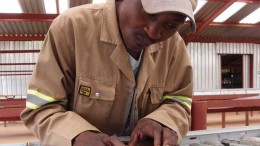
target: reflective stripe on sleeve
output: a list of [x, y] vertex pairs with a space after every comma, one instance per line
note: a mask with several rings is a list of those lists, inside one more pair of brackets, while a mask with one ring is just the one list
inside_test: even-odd
[[37, 109], [41, 106], [38, 106], [34, 104], [27, 101], [26, 104], [26, 106], [32, 109]]
[[60, 102], [64, 102], [61, 104], [65, 104], [63, 103], [68, 101], [64, 100], [57, 100], [54, 98], [43, 94], [39, 92], [34, 90], [28, 89], [27, 94], [26, 106], [32, 109], [36, 109], [46, 104], [55, 102], [59, 101]]
[[168, 99], [173, 100], [181, 104], [186, 107], [190, 110], [191, 110], [192, 99], [188, 97], [184, 96], [174, 96], [166, 95], [162, 97], [162, 99], [163, 101]]

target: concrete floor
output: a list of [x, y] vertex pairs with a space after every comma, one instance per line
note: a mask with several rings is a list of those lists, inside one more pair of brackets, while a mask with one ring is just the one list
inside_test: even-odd
[[[21, 143], [34, 142], [39, 140], [34, 136], [34, 135], [30, 133], [26, 127], [20, 122], [9, 122], [5, 128], [3, 123], [0, 123], [0, 144]], [[241, 126], [245, 126], [245, 113], [240, 111], [237, 115], [234, 111], [233, 113], [226, 113], [226, 127], [228, 128]], [[207, 119], [207, 129], [220, 129], [221, 127], [221, 114], [216, 114], [208, 114]], [[249, 117], [250, 125], [260, 125], [260, 113], [259, 111], [255, 111], [252, 116]]]
[[34, 142], [39, 140], [30, 132], [29, 131], [22, 123], [23, 122], [11, 122], [7, 124], [7, 128], [6, 126], [5, 128], [3, 123], [0, 124], [0, 144], [17, 143], [21, 143]]

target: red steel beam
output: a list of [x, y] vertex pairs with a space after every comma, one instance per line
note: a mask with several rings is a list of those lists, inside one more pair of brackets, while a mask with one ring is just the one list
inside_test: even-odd
[[0, 41], [31, 41], [40, 40], [44, 40], [45, 36], [46, 35], [41, 34], [43, 35], [29, 35], [25, 36], [25, 35], [22, 36], [18, 35], [20, 36], [12, 35], [7, 35], [9, 36], [4, 35], [0, 35]]
[[41, 51], [39, 50], [0, 50], [0, 54], [7, 53], [38, 53]]
[[0, 13], [0, 21], [48, 21], [52, 22], [59, 14], [47, 14], [31, 13]]

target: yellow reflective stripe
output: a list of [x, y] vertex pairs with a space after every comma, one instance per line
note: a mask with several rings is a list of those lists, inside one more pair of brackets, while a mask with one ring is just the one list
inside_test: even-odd
[[184, 105], [184, 106], [189, 108], [190, 109], [191, 109], [191, 105], [187, 104], [189, 103], [184, 102], [180, 103]]
[[36, 96], [45, 100], [49, 102], [51, 102], [58, 101], [52, 97], [45, 95], [39, 92], [34, 90], [28, 89], [27, 92], [28, 93]]
[[27, 101], [26, 104], [26, 106], [32, 109], [37, 109], [41, 106], [38, 106], [34, 104]]
[[188, 108], [191, 110], [191, 107], [192, 99], [188, 97], [184, 96], [172, 96], [166, 95], [162, 97], [162, 101], [163, 100], [169, 99], [174, 100], [179, 103]]
[[188, 97], [184, 96], [170, 96], [166, 95], [162, 97], [162, 100], [175, 98], [183, 100], [187, 100], [191, 102], [192, 102], [192, 99]]

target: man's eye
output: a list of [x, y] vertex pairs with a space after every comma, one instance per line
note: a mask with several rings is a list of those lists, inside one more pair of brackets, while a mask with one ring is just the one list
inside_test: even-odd
[[169, 22], [167, 24], [166, 22], [166, 27], [169, 29], [173, 29], [178, 28], [178, 25], [174, 24], [176, 23]]

